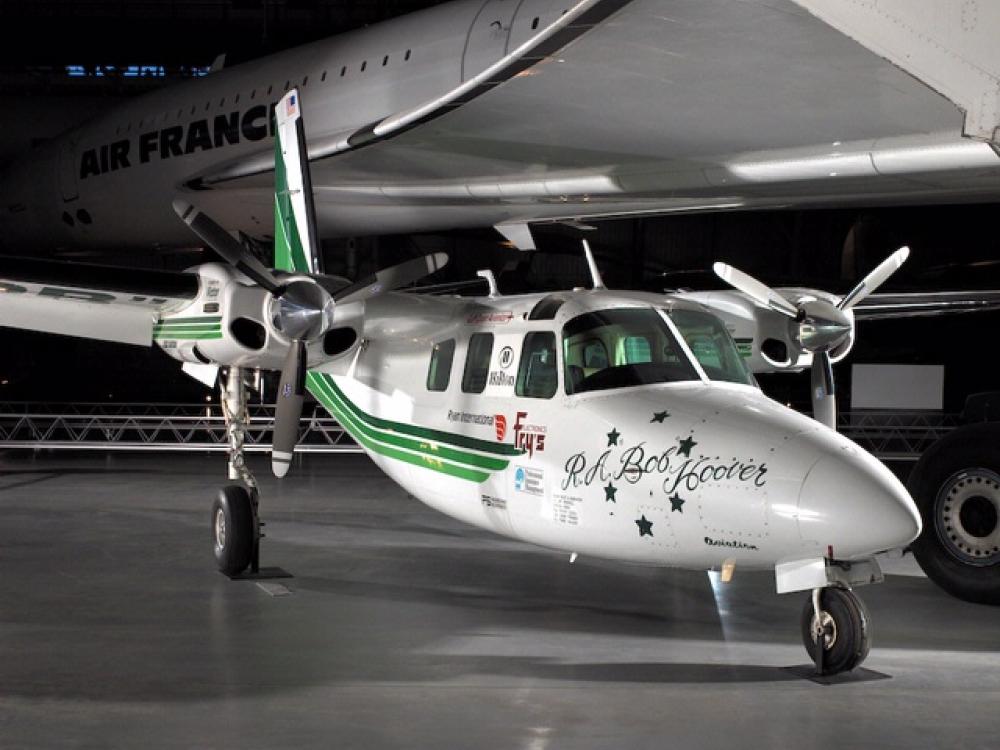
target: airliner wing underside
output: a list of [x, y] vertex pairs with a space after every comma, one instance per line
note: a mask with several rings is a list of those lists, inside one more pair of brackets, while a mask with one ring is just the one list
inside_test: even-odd
[[[711, 208], [995, 198], [1000, 190], [1000, 158], [988, 142], [963, 137], [964, 112], [945, 96], [789, 0], [675, 2], [636, 0], [617, 7], [595, 2], [580, 14], [608, 15], [600, 23], [566, 27], [579, 31], [557, 50], [523, 56], [515, 75], [499, 80], [474, 80], [434, 101], [346, 134], [310, 133], [310, 155], [321, 223], [325, 204], [346, 203], [423, 207], [459, 203], [509, 203], [511, 218], [554, 219]], [[234, 187], [252, 185], [244, 179], [229, 183]]]
[[190, 303], [199, 293], [199, 278], [192, 274], [71, 263], [0, 256], [0, 325], [16, 328], [139, 345], [150, 345], [158, 332], [157, 321], [161, 313], [179, 308]]

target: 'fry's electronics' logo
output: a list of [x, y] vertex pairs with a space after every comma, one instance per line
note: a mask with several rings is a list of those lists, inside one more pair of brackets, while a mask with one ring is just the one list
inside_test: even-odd
[[501, 442], [505, 439], [507, 430], [507, 424], [506, 417], [500, 414], [496, 414], [494, 420], [497, 440]]
[[516, 420], [513, 429], [515, 447], [520, 448], [528, 453], [531, 458], [536, 450], [540, 452], [544, 451], [547, 428], [542, 426], [527, 424], [521, 421], [527, 417], [527, 412], [517, 412]]

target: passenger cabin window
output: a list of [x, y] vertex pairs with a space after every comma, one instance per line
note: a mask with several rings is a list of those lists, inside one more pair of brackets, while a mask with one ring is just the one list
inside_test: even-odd
[[699, 380], [696, 369], [660, 314], [652, 308], [624, 308], [586, 313], [570, 320], [563, 328], [563, 353], [565, 364], [565, 391], [569, 394], [598, 390], [668, 382]]
[[431, 391], [446, 391], [449, 384], [455, 349], [455, 339], [450, 339], [433, 345], [427, 379], [427, 389]]
[[486, 386], [493, 347], [493, 335], [489, 333], [474, 333], [470, 338], [462, 383], [462, 391], [468, 393], [482, 393]]
[[709, 379], [748, 385], [756, 385], [753, 375], [740, 355], [728, 331], [718, 318], [708, 313], [694, 310], [675, 309], [667, 313], [682, 336]]
[[551, 398], [556, 393], [557, 386], [556, 343], [554, 332], [530, 332], [525, 337], [516, 383], [515, 392], [517, 396], [536, 398]]

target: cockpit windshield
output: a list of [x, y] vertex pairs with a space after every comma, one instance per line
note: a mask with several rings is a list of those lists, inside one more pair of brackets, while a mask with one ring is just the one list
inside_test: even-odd
[[675, 309], [668, 312], [669, 317], [683, 337], [709, 379], [751, 385], [755, 385], [755, 381], [749, 369], [740, 355], [729, 333], [718, 318], [708, 313], [690, 310]]
[[622, 308], [582, 314], [566, 323], [563, 329], [563, 348], [565, 367], [565, 386], [567, 394], [656, 383], [699, 380], [697, 372], [661, 315], [653, 308]]

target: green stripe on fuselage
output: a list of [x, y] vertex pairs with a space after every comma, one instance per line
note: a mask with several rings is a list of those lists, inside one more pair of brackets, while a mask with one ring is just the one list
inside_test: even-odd
[[[444, 459], [459, 455], [466, 463], [495, 461], [496, 470], [507, 467], [507, 462], [469, 454], [463, 454], [459, 451], [417, 443], [391, 434], [380, 432], [364, 425], [344, 406], [345, 402], [338, 399], [331, 387], [336, 388], [329, 376], [316, 373], [307, 373], [307, 387], [329, 412], [336, 417], [347, 432], [361, 445], [374, 453], [480, 484], [491, 476], [488, 472], [456, 464]], [[421, 452], [412, 453], [399, 447]]]
[[525, 452], [509, 444], [483, 440], [463, 435], [383, 419], [366, 413], [349, 400], [329, 376], [325, 376], [330, 389], [352, 412], [356, 418], [376, 428], [464, 448], [506, 456], [518, 456]]

